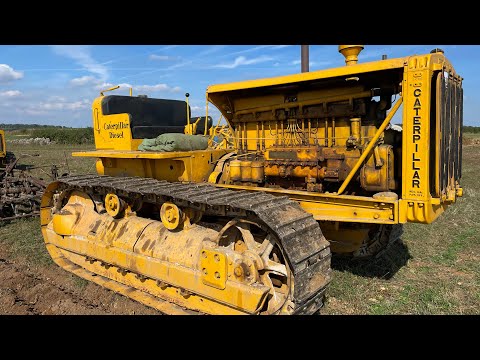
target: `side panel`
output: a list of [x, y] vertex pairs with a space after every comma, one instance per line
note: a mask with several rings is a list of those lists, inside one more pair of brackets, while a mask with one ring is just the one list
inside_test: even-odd
[[[401, 223], [410, 222], [431, 223], [442, 214], [451, 203], [455, 202], [457, 196], [462, 194], [458, 181], [460, 177], [461, 161], [461, 140], [460, 131], [462, 124], [462, 99], [461, 78], [455, 74], [451, 65], [442, 55], [421, 56], [411, 57], [405, 69], [405, 75], [403, 83], [404, 106], [403, 113], [403, 162], [402, 195], [399, 201], [399, 219]], [[448, 74], [449, 82], [445, 88], [443, 77], [439, 77], [441, 70]]]
[[115, 157], [115, 154], [99, 157], [96, 164], [96, 170], [99, 175], [122, 176], [131, 176], [146, 177], [173, 182], [183, 181], [202, 182], [207, 182], [209, 176], [213, 171], [217, 161], [228, 151], [226, 150], [207, 150], [193, 152], [189, 155], [181, 155], [173, 152], [169, 158], [165, 157], [161, 159], [151, 159], [143, 157], [140, 152], [135, 158], [123, 158]]
[[135, 150], [139, 145], [132, 143], [132, 137], [130, 127], [130, 116], [127, 114], [103, 115], [101, 107], [101, 97], [95, 100], [92, 107], [92, 115], [93, 119], [95, 143], [96, 149], [109, 150], [107, 149], [124, 150]]

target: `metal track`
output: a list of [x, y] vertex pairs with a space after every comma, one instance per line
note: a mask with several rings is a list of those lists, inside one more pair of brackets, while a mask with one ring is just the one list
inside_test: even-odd
[[368, 238], [368, 243], [362, 245], [360, 249], [353, 253], [353, 259], [364, 260], [377, 259], [383, 256], [390, 247], [400, 239], [403, 233], [403, 224], [395, 224], [393, 225], [381, 225], [378, 229], [376, 233], [369, 239]]
[[187, 183], [172, 183], [149, 178], [133, 177], [116, 177], [92, 175], [70, 176], [59, 180], [57, 189], [62, 190], [81, 190], [94, 197], [111, 192], [129, 199], [141, 199], [145, 202], [160, 204], [170, 200], [178, 205], [201, 210], [207, 215], [231, 218], [240, 216], [256, 222], [276, 235], [290, 265], [294, 278], [293, 301], [295, 305], [295, 314], [311, 314], [316, 312], [322, 307], [325, 291], [331, 279], [330, 261], [331, 257], [329, 244], [323, 235], [318, 223], [314, 220], [312, 215], [304, 211], [297, 202], [291, 200], [286, 196], [276, 196], [259, 192], [237, 191], [216, 187], [209, 184]]

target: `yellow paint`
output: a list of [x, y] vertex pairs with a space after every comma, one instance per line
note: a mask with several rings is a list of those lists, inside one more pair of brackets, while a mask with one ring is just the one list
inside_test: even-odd
[[202, 281], [204, 284], [212, 286], [219, 289], [225, 289], [227, 277], [227, 265], [226, 256], [222, 252], [216, 251], [209, 249], [202, 249], [200, 259], [200, 265], [202, 273]]
[[[345, 76], [346, 77], [359, 74], [392, 69], [402, 69], [407, 58], [391, 59], [357, 64], [353, 66], [335, 68], [308, 72], [276, 77], [251, 80], [224, 84], [212, 85], [207, 88], [209, 100], [216, 105], [216, 101], [212, 101], [215, 94], [242, 89], [248, 89], [296, 83], [299, 83], [314, 80]], [[217, 106], [226, 119], [231, 119], [232, 115], [226, 116], [222, 108]]]
[[218, 184], [215, 186], [237, 190], [260, 191], [280, 196], [286, 196], [298, 202], [307, 212], [311, 213], [316, 220], [340, 221], [351, 222], [392, 224], [399, 223], [398, 212], [398, 200], [392, 200], [376, 199], [369, 197], [346, 195], [338, 195], [331, 193], [318, 193], [294, 190], [290, 190], [223, 184]]
[[93, 157], [99, 159], [96, 164], [97, 172], [101, 174], [113, 176], [133, 176], [148, 177], [158, 179], [163, 179], [169, 181], [182, 181], [205, 182], [207, 181], [217, 162], [222, 156], [230, 151], [227, 149], [208, 149], [203, 151], [179, 152], [150, 152], [134, 151], [104, 150], [72, 153], [73, 156], [86, 157]]
[[[124, 276], [120, 278], [104, 271], [102, 275], [118, 282], [141, 289], [145, 287], [129, 283], [125, 275], [132, 272], [140, 280], [151, 279], [156, 291], [144, 290], [151, 294], [175, 303], [180, 302], [188, 307], [209, 313], [254, 313], [261, 307], [270, 288], [258, 283], [254, 286], [238, 280], [227, 280], [227, 262], [234, 263], [243, 260], [243, 255], [221, 248], [211, 248], [212, 241], [218, 236], [218, 231], [194, 225], [190, 230], [181, 232], [168, 230], [158, 221], [140, 218], [133, 215], [127, 218], [113, 219], [109, 214], [97, 214], [92, 201], [88, 196], [76, 192], [60, 212], [53, 216], [60, 220], [52, 222], [51, 210], [52, 198], [42, 204], [42, 230], [47, 247], [59, 256], [58, 251], [67, 259], [88, 269], [86, 262], [91, 261], [106, 265], [107, 269], [114, 266]], [[54, 226], [61, 222], [64, 218], [69, 228], [69, 234], [58, 234], [57, 229], [65, 230], [66, 226]], [[159, 292], [157, 288], [174, 287], [176, 295]], [[214, 282], [202, 272], [204, 268], [213, 273]], [[199, 259], [202, 252], [208, 253], [206, 262]], [[64, 263], [63, 265], [68, 271], [70, 265]], [[231, 307], [230, 311], [225, 312], [225, 306]], [[77, 219], [72, 225], [72, 218]]]
[[239, 160], [233, 160], [229, 163], [230, 165], [230, 178], [234, 181], [240, 181], [242, 177], [241, 174], [241, 161]]
[[114, 86], [109, 88], [105, 90], [102, 90], [100, 93], [101, 96], [104, 96], [104, 92], [116, 90], [117, 89], [121, 87], [117, 85], [118, 86]]
[[[442, 52], [354, 64], [361, 46], [342, 46], [338, 49], [346, 55], [349, 66], [277, 77], [209, 86], [207, 90], [209, 99], [220, 111], [234, 131], [234, 142], [240, 154], [264, 155], [266, 160], [274, 160], [270, 154], [274, 152], [299, 149], [294, 161], [305, 162], [320, 157], [319, 147], [325, 147], [345, 156], [344, 163], [348, 168], [348, 176], [339, 189], [341, 196], [358, 175], [363, 188], [372, 192], [371, 196], [378, 191], [395, 191], [400, 199], [423, 203], [424, 208], [401, 208], [400, 213], [390, 214], [386, 219], [375, 210], [357, 211], [353, 217], [350, 211], [328, 212], [323, 204], [313, 205], [303, 201], [301, 205], [318, 219], [334, 219], [339, 221], [358, 222], [358, 214], [363, 213], [361, 221], [367, 218], [375, 218], [374, 222], [383, 223], [387, 220], [395, 222], [431, 222], [462, 193], [460, 185], [452, 177], [444, 194], [440, 197], [432, 194], [429, 181], [432, 172], [437, 185], [439, 176], [438, 151], [435, 164], [430, 165], [430, 138], [435, 135], [437, 142], [442, 135], [438, 127], [438, 118], [430, 122], [431, 105], [439, 102], [440, 90], [433, 91], [431, 79], [443, 70], [460, 85], [462, 81]], [[328, 105], [342, 101], [352, 104], [355, 100], [372, 96], [371, 90], [363, 88], [356, 80], [371, 76], [398, 78], [401, 85], [397, 90], [397, 101], [379, 128], [370, 125], [362, 119], [327, 116], [301, 119], [296, 122], [297, 129], [287, 146], [283, 145], [281, 137], [290, 134], [287, 130], [290, 120], [279, 120], [282, 113], [299, 108], [300, 113], [310, 106], [327, 109]], [[265, 164], [265, 175], [279, 179], [289, 176], [323, 180], [326, 169], [299, 164], [291, 166], [277, 159], [277, 164]], [[402, 109], [403, 127], [401, 154], [394, 148], [376, 146], [384, 141], [384, 131], [394, 114], [398, 109]], [[230, 166], [230, 178], [220, 177], [222, 186], [229, 185], [247, 189], [249, 184], [238, 183], [234, 166]], [[353, 84], [348, 87], [334, 85], [333, 79], [342, 79]], [[397, 155], [401, 155], [403, 173], [394, 175], [394, 168], [399, 169]], [[292, 143], [304, 141], [298, 136], [302, 131], [307, 144], [292, 147]], [[333, 85], [322, 87], [314, 85], [330, 79]], [[411, 182], [418, 177], [422, 179], [419, 187]], [[266, 136], [260, 135], [258, 128], [266, 128]], [[412, 168], [412, 161], [421, 165], [419, 169]], [[254, 191], [271, 191], [258, 186]], [[343, 209], [336, 200], [335, 208]], [[363, 150], [356, 150], [357, 141]], [[288, 85], [288, 92], [280, 90]], [[417, 124], [419, 117], [422, 122], [421, 127]], [[289, 195], [287, 190], [277, 190]], [[415, 108], [419, 100], [422, 106]], [[305, 156], [307, 148], [311, 156]], [[420, 139], [414, 139], [414, 135], [419, 135]], [[436, 125], [430, 130], [431, 123]], [[392, 87], [398, 82], [392, 81]]]
[[0, 130], [0, 164], [1, 164], [6, 155], [6, 149], [5, 134], [4, 130]]
[[401, 199], [403, 200], [399, 200], [400, 220], [401, 223], [410, 222], [415, 222], [420, 223], [429, 224], [435, 221], [446, 209], [449, 204], [448, 202], [426, 201], [419, 201], [405, 200]]
[[183, 221], [183, 217], [179, 208], [174, 204], [170, 202], [166, 202], [162, 204], [160, 211], [160, 216], [162, 223], [167, 229], [171, 230], [175, 230]]
[[363, 188], [369, 191], [378, 192], [389, 191], [389, 189], [396, 189], [398, 179], [395, 179], [394, 174], [395, 157], [393, 147], [389, 145], [382, 144], [374, 148], [374, 154], [365, 163], [360, 172], [360, 182]]
[[357, 64], [358, 60], [358, 56], [360, 52], [364, 49], [364, 45], [339, 45], [338, 50], [345, 58], [345, 63], [348, 67], [349, 66]]
[[66, 270], [71, 272], [78, 276], [111, 290], [133, 299], [167, 314], [176, 315], [188, 315], [193, 313], [184, 309], [189, 309], [209, 314], [215, 314], [234, 315], [243, 314], [245, 313], [220, 303], [214, 303], [201, 296], [193, 294], [186, 298], [180, 294], [180, 289], [172, 286], [160, 286], [156, 281], [149, 279], [138, 279], [136, 275], [132, 273], [128, 273], [124, 274], [120, 273], [116, 267], [111, 267], [107, 268], [101, 265], [98, 261], [93, 263], [85, 261], [85, 257], [65, 250], [61, 250], [52, 244], [46, 244], [47, 249], [55, 263]]
[[352, 253], [359, 249], [359, 248], [369, 237], [369, 226], [360, 227], [352, 229], [335, 226], [339, 223], [331, 222], [322, 222], [320, 225], [323, 233], [327, 240], [330, 242], [331, 250], [336, 253]]
[[355, 166], [350, 172], [346, 179], [338, 191], [339, 196], [344, 191], [346, 187], [360, 167], [367, 156], [376, 144], [377, 141], [384, 131], [394, 115], [402, 103], [403, 98], [399, 98], [390, 112], [382, 124], [373, 137], [370, 141], [357, 162]]
[[[364, 243], [371, 225], [379, 224], [390, 225], [409, 222], [432, 223], [464, 192], [453, 176], [440, 194], [435, 194], [433, 184], [439, 189], [439, 155], [434, 155], [432, 146], [440, 147], [439, 116], [430, 119], [440, 105], [437, 75], [444, 71], [460, 85], [462, 80], [442, 53], [425, 54], [363, 63], [359, 54], [364, 45], [340, 45], [339, 50], [348, 66], [276, 77], [209, 86], [206, 95], [208, 119], [208, 101], [215, 105], [227, 122], [226, 126], [217, 125], [209, 130], [209, 148], [202, 151], [160, 153], [137, 151], [141, 139], [133, 139], [130, 129], [130, 114], [102, 115], [101, 96], [93, 101], [92, 112], [96, 151], [78, 152], [72, 155], [96, 158], [97, 173], [106, 175], [147, 177], [175, 182], [207, 182], [234, 190], [261, 191], [295, 200], [322, 225], [326, 237], [332, 240], [332, 249], [337, 252], [354, 252]], [[42, 199], [41, 219], [43, 236], [53, 260], [69, 271], [169, 313], [181, 313], [179, 306], [211, 314], [255, 313], [265, 302], [270, 289], [258, 282], [259, 272], [244, 277], [241, 264], [255, 265], [237, 249], [219, 246], [216, 242], [219, 231], [201, 226], [201, 214], [187, 211], [174, 204], [151, 209], [160, 212], [161, 221], [139, 217], [133, 212], [124, 217], [116, 210], [122, 207], [122, 200], [114, 198], [106, 213], [96, 213], [91, 199], [73, 193], [64, 209], [52, 211], [54, 190], [57, 183], [52, 183]], [[386, 131], [395, 111], [402, 111], [403, 128], [401, 145], [388, 137], [401, 135]], [[192, 124], [187, 114], [186, 134], [196, 134], [198, 122]], [[398, 101], [391, 107], [391, 97]], [[214, 142], [214, 136], [224, 138]]]
[[106, 210], [109, 215], [115, 218], [119, 216], [121, 213], [124, 207], [121, 202], [123, 202], [116, 194], [110, 193], [105, 196], [105, 202], [104, 200]]

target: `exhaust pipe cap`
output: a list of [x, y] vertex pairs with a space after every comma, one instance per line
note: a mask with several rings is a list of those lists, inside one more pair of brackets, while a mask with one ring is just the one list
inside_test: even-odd
[[360, 52], [364, 49], [364, 45], [340, 45], [338, 46], [338, 50], [345, 58], [345, 62], [347, 66], [353, 65], [357, 64], [358, 60], [358, 56]]

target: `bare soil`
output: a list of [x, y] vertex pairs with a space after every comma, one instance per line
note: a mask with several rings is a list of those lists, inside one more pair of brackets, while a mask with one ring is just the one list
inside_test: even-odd
[[26, 259], [17, 256], [12, 258], [8, 246], [0, 242], [0, 314], [23, 315], [58, 315], [62, 314], [85, 315], [127, 314], [148, 315], [160, 314], [160, 312], [89, 282], [83, 280], [56, 266], [31, 265]]

